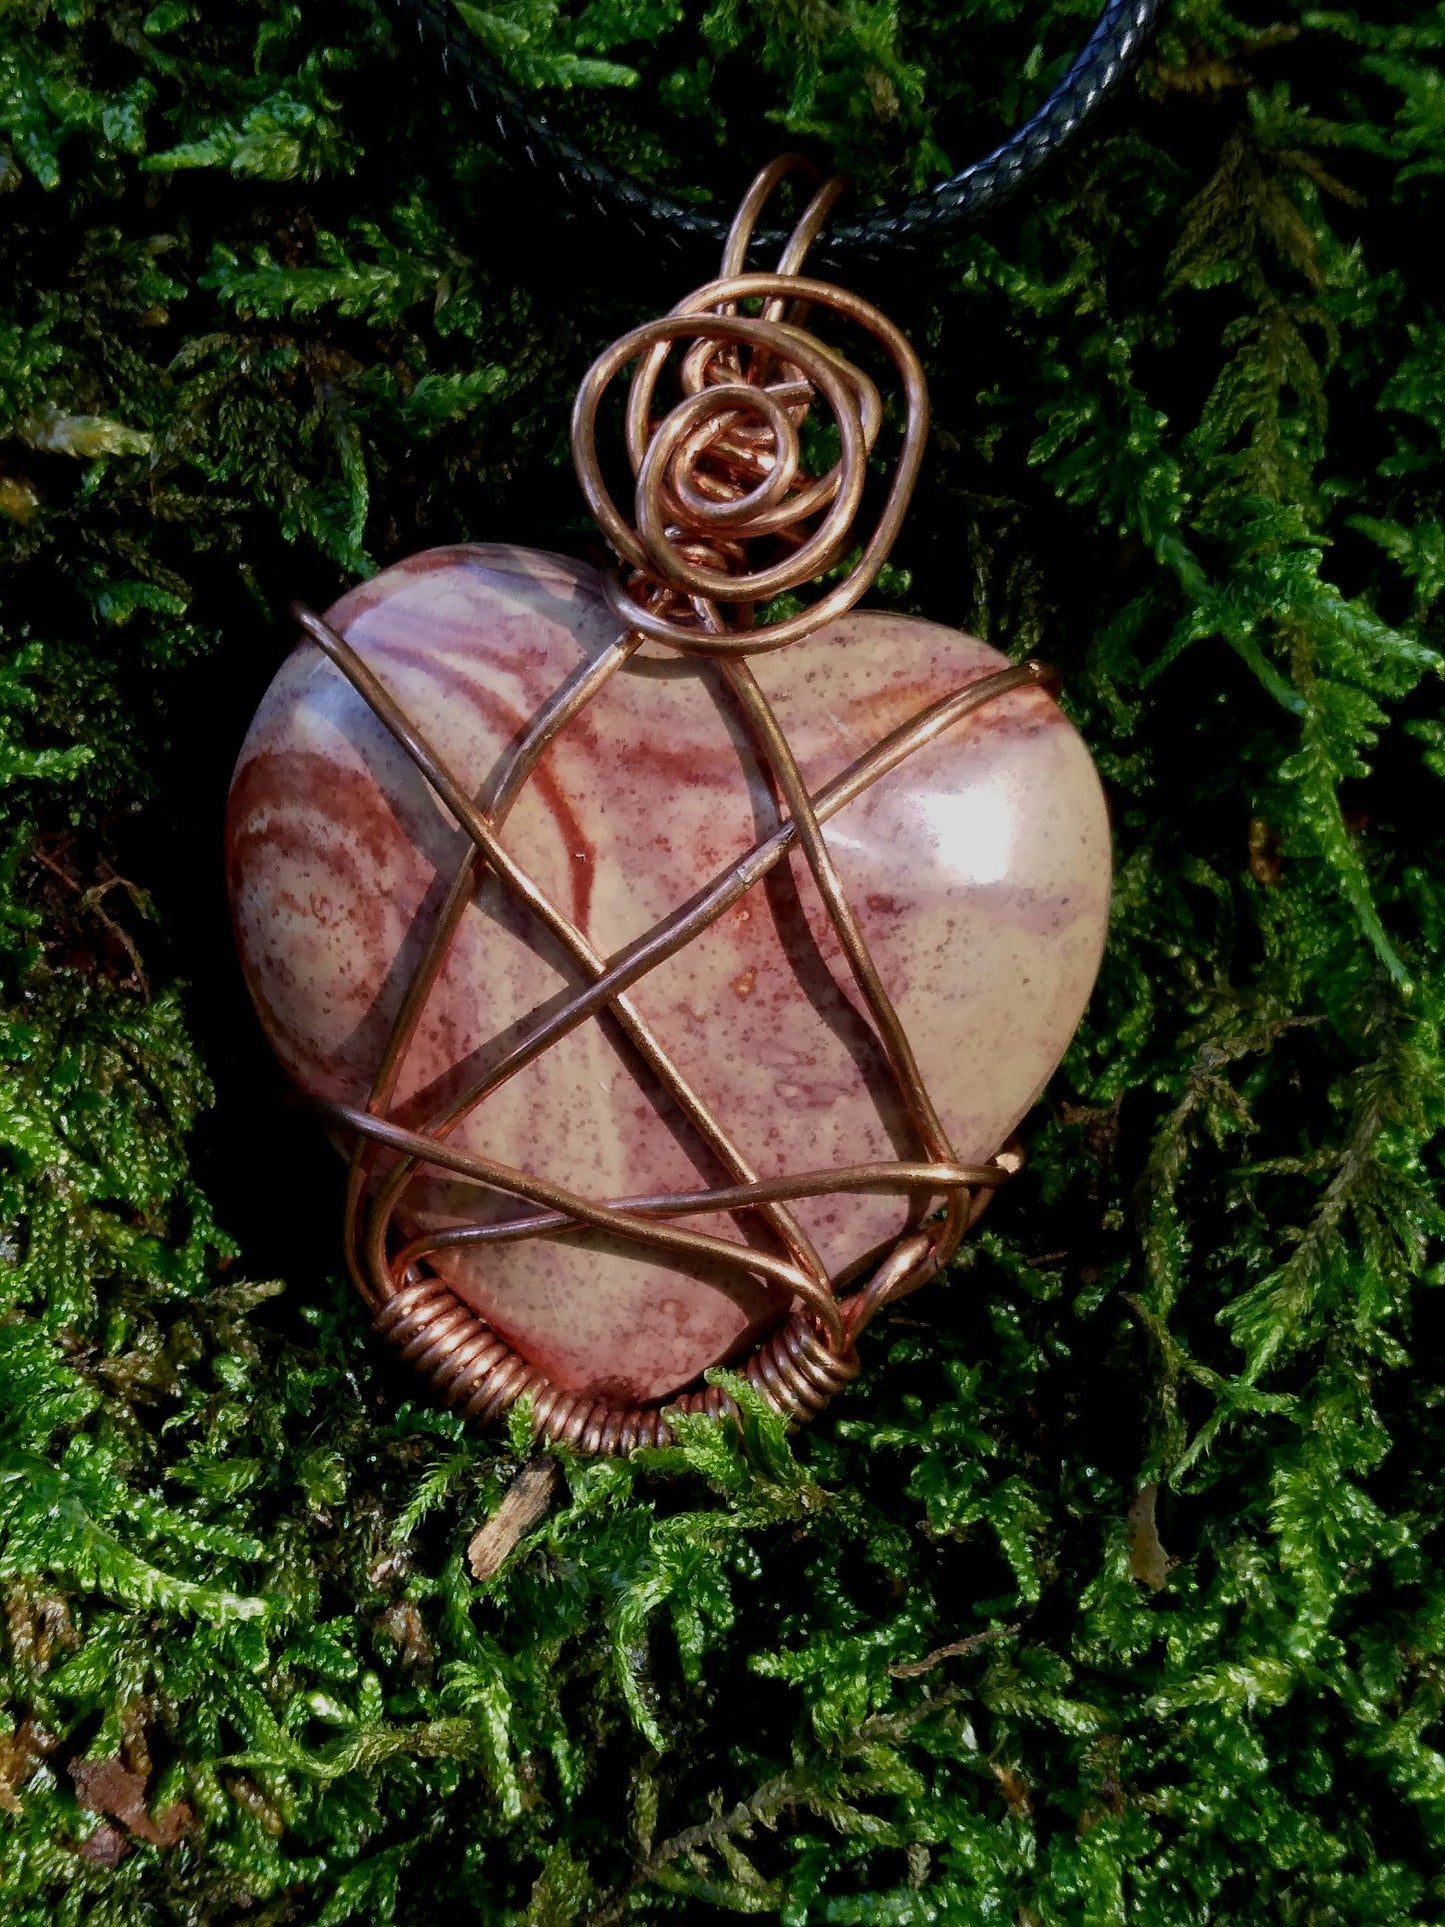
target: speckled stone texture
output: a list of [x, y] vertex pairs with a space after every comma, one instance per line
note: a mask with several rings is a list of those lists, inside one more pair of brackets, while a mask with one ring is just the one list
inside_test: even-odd
[[[1082, 741], [1044, 691], [1028, 687], [986, 704], [852, 802], [826, 825], [828, 843], [960, 1158], [987, 1160], [1033, 1103], [1074, 1031], [1097, 970], [1109, 903], [1109, 836], [1100, 785]], [[226, 831], [229, 885], [241, 963], [264, 1030], [289, 1074], [304, 1091], [362, 1104], [406, 981], [465, 846], [455, 822], [338, 671], [307, 643], [284, 663], [256, 715], [234, 775]], [[508, 848], [605, 955], [637, 939], [777, 825], [780, 812], [717, 670], [648, 648], [612, 679], [542, 760], [502, 832]], [[795, 852], [684, 952], [638, 983], [632, 995], [670, 1054], [763, 1175], [919, 1155], [802, 856]], [[476, 795], [546, 697], [616, 633], [587, 565], [525, 550], [471, 545], [417, 555], [347, 594], [329, 615]], [[778, 1291], [757, 1281], [582, 1234], [437, 1253], [434, 1267], [520, 1351], [564, 1385], [628, 1400], [662, 1397], [743, 1348], [782, 1313]], [[728, 1182], [607, 1018], [590, 1021], [497, 1091], [456, 1129], [453, 1141], [603, 1199]], [[752, 660], [814, 794], [901, 721], [1004, 663], [983, 643], [921, 620], [855, 611], [796, 646]], [[394, 1114], [416, 1127], [483, 1069], [531, 1015], [579, 988], [578, 972], [489, 879], [468, 911], [403, 1070]], [[929, 1207], [923, 1199], [838, 1195], [799, 1203], [796, 1212], [832, 1268], [854, 1267]], [[527, 1209], [439, 1172], [411, 1187], [398, 1220], [408, 1234]], [[744, 1236], [747, 1219], [688, 1219], [719, 1236]]]

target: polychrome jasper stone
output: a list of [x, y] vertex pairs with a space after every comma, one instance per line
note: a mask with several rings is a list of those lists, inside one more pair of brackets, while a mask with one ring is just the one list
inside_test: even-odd
[[[839, 811], [824, 834], [960, 1159], [988, 1160], [1034, 1101], [1074, 1032], [1100, 961], [1109, 897], [1109, 839], [1101, 787], [1082, 741], [1044, 690], [1028, 686], [983, 704]], [[226, 830], [229, 887], [242, 969], [266, 1034], [289, 1075], [305, 1093], [362, 1106], [411, 970], [467, 845], [460, 829], [383, 726], [334, 666], [307, 642], [286, 660], [257, 711], [233, 779]], [[779, 806], [717, 667], [646, 645], [549, 748], [505, 821], [503, 843], [603, 955], [613, 955], [681, 906], [779, 824]], [[686, 1077], [763, 1176], [920, 1155], [802, 855], [795, 850], [689, 946], [635, 985], [633, 1001]], [[417, 555], [347, 594], [328, 615], [476, 796], [482, 794], [542, 703], [617, 634], [592, 569], [551, 555], [478, 544]], [[427, 1262], [510, 1343], [563, 1387], [628, 1401], [661, 1398], [742, 1350], [785, 1311], [778, 1288], [715, 1266], [578, 1233], [441, 1250]], [[607, 1016], [588, 1021], [502, 1086], [456, 1128], [451, 1142], [604, 1200], [726, 1184], [725, 1174]], [[787, 649], [750, 659], [814, 793], [928, 704], [1004, 665], [979, 641], [921, 620], [856, 610]], [[391, 1115], [417, 1129], [498, 1058], [534, 1014], [555, 1008], [581, 986], [573, 965], [489, 877], [467, 911], [404, 1064]], [[794, 1209], [835, 1275], [859, 1267], [937, 1200], [854, 1194], [800, 1201]], [[518, 1202], [432, 1168], [418, 1174], [397, 1215], [404, 1235], [518, 1215]], [[749, 1219], [687, 1219], [722, 1237], [748, 1236]]]

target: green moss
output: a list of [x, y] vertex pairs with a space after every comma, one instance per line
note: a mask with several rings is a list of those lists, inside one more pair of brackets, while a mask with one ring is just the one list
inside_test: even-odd
[[[790, 1443], [758, 1412], [739, 1438], [696, 1422], [669, 1453], [567, 1468], [567, 1501], [487, 1586], [466, 1573], [467, 1535], [497, 1503], [522, 1439], [464, 1437], [372, 1349], [337, 1264], [331, 1157], [263, 1073], [227, 944], [218, 873], [219, 810], [238, 738], [289, 637], [283, 612], [417, 547], [465, 535], [588, 548], [564, 443], [570, 390], [598, 346], [685, 285], [628, 255], [486, 148], [474, 113], [371, 0], [13, 4], [0, 29], [0, 527], [0, 1573], [7, 1613], [0, 1723], [0, 1902], [15, 1922], [706, 1921], [751, 1912], [793, 1923], [1389, 1923], [1445, 1920], [1445, 1586], [1441, 1579], [1441, 1040], [1445, 327], [1435, 208], [1445, 155], [1441, 9], [1256, 12], [1180, 0], [1129, 97], [1010, 209], [872, 289], [927, 351], [938, 432], [887, 594], [1013, 651], [1053, 655], [1112, 790], [1120, 867], [1112, 945], [1088, 1022], [1028, 1132], [1032, 1163], [956, 1270], [871, 1345], [868, 1375], [812, 1434]], [[588, 147], [672, 188], [727, 193], [785, 136], [836, 152], [871, 191], [902, 192], [973, 156], [1038, 101], [1085, 30], [1086, 8], [838, 6], [526, 3], [458, 11], [488, 51]]]

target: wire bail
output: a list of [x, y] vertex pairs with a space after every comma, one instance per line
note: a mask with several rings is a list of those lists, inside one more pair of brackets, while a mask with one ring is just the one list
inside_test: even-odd
[[[718, 277], [684, 298], [668, 315], [630, 331], [598, 357], [580, 385], [571, 420], [574, 463], [587, 504], [624, 567], [604, 579], [608, 604], [627, 627], [684, 653], [735, 658], [784, 647], [854, 606], [875, 580], [898, 534], [919, 471], [928, 424], [927, 390], [919, 360], [900, 331], [872, 305], [844, 289], [801, 275], [801, 264], [847, 182], [834, 176], [815, 192], [770, 275], [741, 272], [755, 223], [769, 195], [789, 173], [815, 171], [800, 156], [784, 155], [758, 176], [733, 221]], [[814, 309], [846, 319], [882, 345], [900, 379], [906, 415], [902, 444], [885, 502], [870, 536], [860, 546], [852, 533], [885, 409], [871, 377], [806, 326]], [[604, 484], [595, 440], [599, 405], [610, 383], [629, 362], [636, 362], [626, 401], [626, 448], [636, 486], [633, 520], [624, 518]], [[856, 558], [811, 608], [754, 626], [755, 610], [831, 571], [856, 546]], [[822, 475], [807, 474], [801, 439], [820, 400], [839, 443], [838, 457]], [[682, 398], [660, 420], [653, 417], [659, 384], [674, 347], [684, 347], [677, 376]], [[738, 312], [748, 301], [763, 303], [756, 318]]]

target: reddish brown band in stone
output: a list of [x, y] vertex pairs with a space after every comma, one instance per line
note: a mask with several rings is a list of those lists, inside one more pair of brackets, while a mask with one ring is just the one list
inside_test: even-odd
[[[669, 1413], [731, 1411], [725, 1390], [708, 1385], [656, 1405], [628, 1407], [556, 1386], [422, 1266], [428, 1253], [461, 1244], [594, 1231], [638, 1245], [727, 1263], [780, 1287], [792, 1310], [737, 1369], [775, 1410], [798, 1422], [813, 1417], [859, 1370], [854, 1341], [881, 1309], [936, 1274], [1020, 1156], [1011, 1146], [986, 1167], [959, 1164], [833, 862], [821, 825], [914, 751], [993, 698], [1051, 677], [1033, 662], [986, 677], [920, 712], [813, 797], [746, 657], [790, 643], [854, 605], [875, 579], [901, 523], [920, 463], [928, 410], [921, 368], [904, 337], [867, 302], [797, 272], [839, 189], [830, 181], [813, 197], [772, 276], [739, 273], [753, 223], [779, 179], [806, 164], [785, 156], [760, 175], [739, 209], [718, 279], [606, 350], [583, 381], [573, 416], [574, 459], [587, 501], [624, 566], [606, 585], [622, 634], [556, 691], [484, 797], [470, 797], [416, 724], [341, 635], [308, 609], [295, 611], [304, 629], [378, 716], [470, 840], [404, 995], [364, 1107], [318, 1105], [353, 1138], [346, 1207], [347, 1264], [383, 1335], [466, 1418], [487, 1421], [528, 1395], [536, 1432], [591, 1452], [619, 1452], [670, 1438]], [[624, 953], [605, 958], [506, 850], [499, 832], [542, 754], [646, 639], [719, 661], [762, 761], [789, 813], [782, 825]], [[917, 1158], [763, 1180], [648, 1027], [628, 992], [756, 885], [795, 844], [806, 860], [917, 1137]], [[446, 1142], [455, 1126], [542, 1052], [605, 1008], [616, 1021], [646, 1070], [706, 1141], [733, 1183], [704, 1191], [599, 1201]], [[486, 1076], [413, 1131], [389, 1116], [402, 1064], [463, 915], [487, 871], [559, 942], [588, 982], [559, 1010], [534, 1022]], [[872, 379], [803, 326], [813, 308], [832, 313], [872, 336], [898, 371], [906, 413], [901, 450], [875, 529], [813, 607], [756, 623], [756, 610], [844, 562], [885, 410]], [[868, 1283], [840, 1298], [853, 1274], [831, 1277], [790, 1204], [825, 1192], [918, 1191], [922, 1186], [945, 1200], [943, 1215], [867, 1261]], [[453, 1171], [532, 1208], [510, 1219], [430, 1234], [394, 1249], [393, 1220], [407, 1185], [426, 1168]], [[632, 361], [626, 440], [638, 490], [632, 523], [622, 517], [604, 486], [593, 437], [606, 384]], [[839, 456], [821, 477], [805, 473], [801, 431], [819, 395], [831, 410]], [[722, 1210], [755, 1227], [765, 1243], [717, 1237], [675, 1221]], [[668, 356], [681, 343], [680, 402], [659, 422], [652, 406]]]

